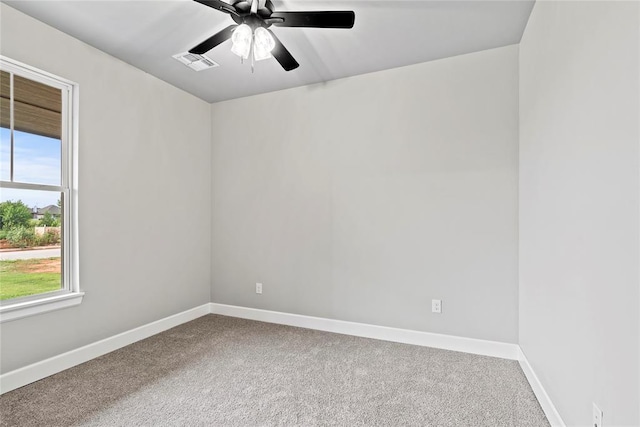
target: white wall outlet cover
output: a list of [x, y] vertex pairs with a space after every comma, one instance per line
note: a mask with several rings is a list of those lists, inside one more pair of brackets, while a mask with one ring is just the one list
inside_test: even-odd
[[258, 294], [262, 294], [262, 283], [256, 283], [256, 293]]
[[593, 419], [592, 423], [594, 427], [603, 427], [602, 421], [603, 415], [603, 413], [594, 402], [593, 404]]
[[441, 300], [433, 299], [432, 302], [432, 312], [435, 313], [441, 313], [442, 304]]

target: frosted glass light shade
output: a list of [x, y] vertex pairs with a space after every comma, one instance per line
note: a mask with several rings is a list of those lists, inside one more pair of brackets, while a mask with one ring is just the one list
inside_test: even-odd
[[234, 31], [231, 38], [233, 44], [231, 50], [235, 54], [245, 59], [249, 57], [250, 49], [251, 51], [252, 35], [252, 31], [250, 27], [245, 24], [240, 24]]
[[275, 42], [272, 36], [269, 31], [262, 27], [255, 28], [254, 37], [254, 59], [257, 61], [265, 59], [271, 58], [271, 52], [275, 46]]

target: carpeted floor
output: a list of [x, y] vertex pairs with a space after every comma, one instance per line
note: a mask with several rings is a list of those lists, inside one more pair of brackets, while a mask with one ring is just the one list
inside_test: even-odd
[[4, 395], [0, 397], [0, 424], [7, 426], [247, 426], [261, 425], [308, 426], [314, 425], [365, 426], [545, 426], [549, 425], [517, 362], [450, 351], [387, 342], [213, 315], [208, 315]]

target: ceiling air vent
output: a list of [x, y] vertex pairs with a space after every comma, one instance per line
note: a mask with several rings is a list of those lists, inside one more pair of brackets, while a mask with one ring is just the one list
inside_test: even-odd
[[190, 68], [196, 71], [200, 71], [211, 68], [217, 67], [220, 65], [203, 55], [194, 54], [187, 52], [185, 52], [172, 56], [176, 59]]

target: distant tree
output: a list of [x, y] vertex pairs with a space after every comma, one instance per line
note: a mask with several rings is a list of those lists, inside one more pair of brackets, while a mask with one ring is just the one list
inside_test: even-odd
[[32, 216], [32, 212], [30, 208], [25, 205], [22, 201], [18, 200], [17, 202], [9, 201], [0, 203], [0, 229], [6, 230], [18, 227], [27, 227]]
[[56, 227], [60, 225], [58, 219], [53, 215], [49, 212], [46, 212], [43, 217], [38, 221], [38, 225], [42, 227]]

